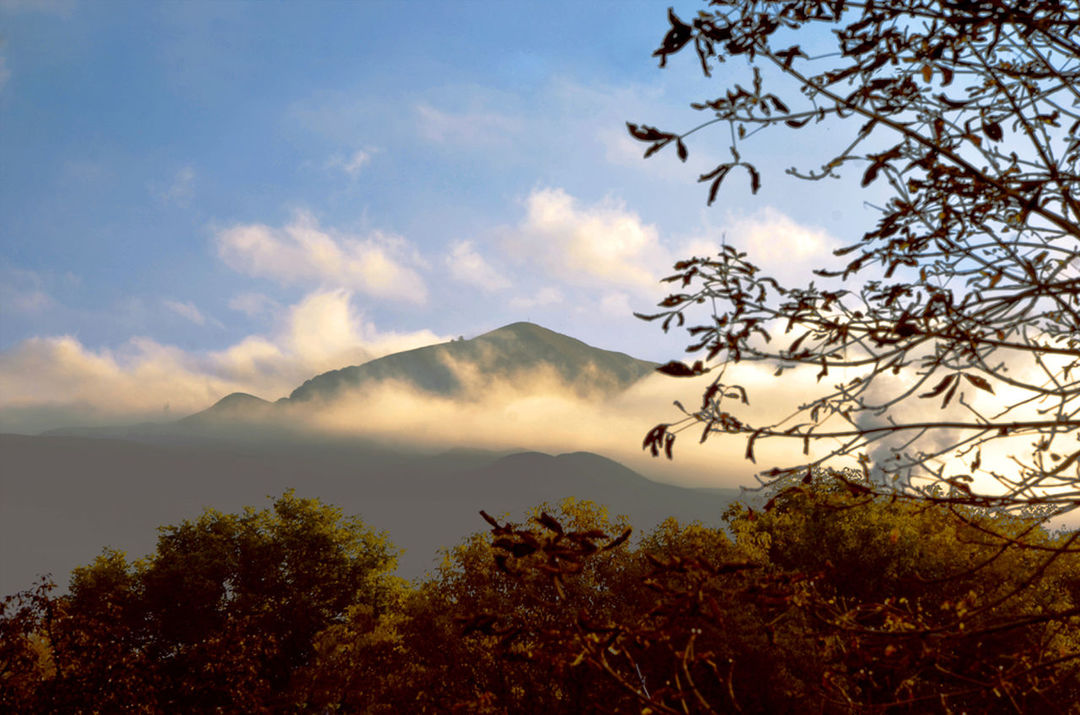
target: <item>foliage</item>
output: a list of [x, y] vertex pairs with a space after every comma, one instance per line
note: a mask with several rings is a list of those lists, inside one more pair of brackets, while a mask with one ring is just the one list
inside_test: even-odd
[[[734, 543], [721, 532], [669, 522], [640, 543], [632, 557], [650, 564], [646, 577], [629, 588], [648, 596], [633, 609], [604, 614], [598, 619], [585, 612], [557, 638], [575, 645], [562, 655], [618, 689], [605, 691], [604, 711], [695, 712], [1074, 712], [1080, 699], [1080, 550], [1076, 546], [1080, 533], [1050, 534], [1035, 521], [988, 510], [881, 497], [850, 489], [854, 475], [819, 475], [816, 481], [781, 491], [765, 513], [736, 506], [727, 515]], [[495, 532], [512, 535], [502, 550], [511, 565], [558, 582], [576, 570], [559, 558], [518, 564], [511, 555], [517, 546], [537, 541], [549, 558], [565, 546], [556, 524], [549, 524], [546, 535], [496, 527]], [[1019, 537], [1005, 545], [986, 531]], [[583, 547], [577, 555], [586, 562], [595, 552]], [[1037, 581], [1026, 576], [1033, 567], [1041, 572]]]
[[[568, 645], [560, 635], [569, 631], [579, 608], [606, 614], [627, 607], [626, 599], [634, 596], [633, 574], [624, 551], [606, 551], [560, 582], [558, 593], [554, 583], [541, 573], [520, 566], [492, 568], [508, 536], [477, 533], [447, 552], [441, 568], [400, 601], [400, 611], [381, 625], [386, 636], [382, 642], [347, 627], [326, 633], [318, 651], [326, 656], [313, 664], [325, 683], [320, 697], [310, 701], [318, 705], [335, 705], [349, 711], [400, 712], [404, 710], [445, 711], [578, 713], [591, 711], [591, 702], [602, 694], [588, 673], [571, 667]], [[568, 532], [584, 534], [627, 530], [624, 519], [611, 519], [605, 510], [591, 503], [569, 499], [556, 506], [543, 505], [534, 511], [535, 518], [565, 523]], [[533, 545], [518, 546], [516, 561], [542, 568], [539, 553], [525, 554]]]
[[316, 636], [332, 624], [344, 621], [350, 609], [365, 608], [378, 614], [390, 607], [400, 587], [391, 575], [396, 556], [384, 536], [368, 530], [357, 518], [343, 518], [341, 511], [287, 492], [269, 508], [228, 515], [209, 510], [197, 519], [161, 529], [155, 554], [130, 564], [121, 553], [107, 550], [91, 565], [74, 570], [68, 595], [53, 598], [33, 591], [31, 608], [5, 613], [5, 628], [23, 634], [15, 640], [27, 643], [32, 636], [47, 644], [50, 668], [46, 678], [36, 674], [35, 710], [164, 711], [283, 709], [292, 674], [311, 660]]
[[113, 551], [74, 573], [70, 595], [51, 596], [49, 583], [5, 600], [0, 633], [0, 712], [162, 711], [291, 712], [762, 712], [1070, 712], [1080, 700], [1080, 532], [1049, 533], [1035, 520], [986, 509], [872, 496], [853, 476], [818, 472], [810, 482], [787, 484], [764, 510], [732, 505], [724, 529], [667, 521], [635, 542], [626, 523], [587, 501], [541, 506], [522, 524], [488, 518], [493, 527], [448, 551], [442, 567], [409, 589], [386, 576], [391, 556], [385, 542], [336, 510], [286, 493], [267, 511], [228, 515], [210, 512], [195, 521], [164, 529], [157, 554], [133, 565]]
[[[747, 156], [761, 136], [795, 132], [809, 136], [802, 147], [828, 147], [830, 137], [844, 137], [834, 152], [823, 155], [820, 169], [789, 169], [789, 175], [810, 181], [840, 177], [845, 168], [860, 166], [862, 186], [886, 191], [878, 222], [859, 240], [835, 252], [844, 262], [824, 266], [800, 285], [787, 285], [753, 265], [754, 247], [725, 247], [717, 257], [681, 260], [668, 280], [679, 286], [656, 314], [639, 317], [679, 326], [702, 304], [712, 311], [690, 328], [690, 351], [704, 355], [693, 367], [676, 361], [661, 369], [678, 376], [716, 372], [699, 408], [677, 423], [656, 426], [645, 441], [655, 454], [670, 449], [676, 433], [690, 427], [746, 436], [748, 459], [768, 440], [795, 440], [804, 446], [810, 466], [854, 455], [884, 483], [914, 490], [953, 484], [956, 498], [986, 505], [1054, 504], [1061, 513], [1079, 505], [1080, 464], [1077, 369], [1080, 356], [1080, 61], [1080, 8], [1075, 1], [992, 2], [796, 0], [714, 0], [690, 22], [669, 13], [670, 28], [656, 53], [663, 67], [670, 57], [691, 48], [706, 76], [723, 64], [729, 89], [692, 107], [711, 116], [687, 132], [676, 133], [630, 124], [630, 134], [649, 145], [647, 156], [670, 144], [685, 161], [689, 136], [714, 124], [729, 129], [731, 159], [702, 175], [712, 203], [726, 178], [745, 169], [756, 193], [763, 177]], [[757, 423], [736, 406], [752, 397], [741, 385], [725, 382], [725, 367], [742, 361], [765, 363], [779, 375], [803, 365], [831, 386], [776, 423]], [[762, 473], [765, 481], [806, 471], [807, 464], [785, 464]], [[1006, 439], [1010, 454], [982, 454]], [[737, 83], [739, 66], [745, 66], [749, 81]], [[814, 45], [813, 58], [798, 43]]]

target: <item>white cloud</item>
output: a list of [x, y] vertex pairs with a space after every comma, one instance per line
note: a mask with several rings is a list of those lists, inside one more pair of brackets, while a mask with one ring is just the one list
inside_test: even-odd
[[521, 296], [513, 298], [510, 302], [511, 307], [519, 309], [525, 309], [537, 307], [544, 307], [554, 305], [563, 302], [564, 298], [562, 293], [558, 288], [551, 286], [545, 286], [532, 296]]
[[461, 282], [473, 285], [487, 291], [494, 291], [504, 289], [510, 286], [509, 280], [501, 273], [492, 267], [483, 256], [477, 252], [472, 241], [462, 240], [452, 244], [446, 259], [446, 263], [452, 277]]
[[455, 113], [441, 110], [426, 104], [419, 104], [415, 107], [420, 135], [432, 143], [474, 147], [495, 144], [507, 141], [522, 131], [524, 123], [518, 118], [492, 111], [471, 111]]
[[194, 187], [196, 174], [192, 166], [186, 166], [177, 170], [170, 184], [163, 189], [156, 191], [158, 198], [167, 203], [172, 203], [182, 207], [186, 207], [194, 195]]
[[443, 341], [447, 338], [426, 330], [408, 332], [382, 331], [356, 311], [352, 303], [352, 293], [341, 289], [311, 293], [290, 309], [284, 329], [279, 335], [277, 342], [283, 345], [309, 369], [323, 371], [363, 362], [379, 356]]
[[[707, 380], [673, 379], [656, 373], [613, 395], [584, 393], [567, 384], [553, 369], [491, 374], [479, 372], [451, 362], [447, 364], [464, 387], [464, 398], [448, 398], [414, 390], [392, 382], [341, 394], [338, 399], [306, 412], [301, 406], [294, 415], [333, 432], [376, 436], [387, 443], [440, 448], [467, 445], [499, 449], [531, 448], [559, 453], [577, 450], [595, 451], [655, 477], [681, 482], [745, 484], [765, 460], [801, 460], [801, 444], [794, 440], [784, 445], [775, 440], [758, 450], [759, 466], [745, 460], [745, 438], [720, 435], [703, 445], [697, 444], [699, 432], [687, 432], [679, 441], [675, 461], [653, 459], [640, 449], [643, 436], [657, 423], [672, 418], [674, 398], [692, 406], [698, 400]], [[790, 401], [790, 388], [773, 378], [769, 397]], [[771, 371], [748, 369], [745, 374], [753, 384], [770, 380]]]
[[43, 279], [36, 272], [12, 267], [2, 267], [0, 271], [0, 312], [27, 314], [38, 313], [54, 306], [56, 301], [46, 292]]
[[100, 416], [142, 413], [156, 414], [166, 402], [188, 409], [206, 405], [239, 385], [193, 370], [183, 351], [143, 338], [134, 338], [116, 351], [87, 349], [73, 336], [28, 339], [0, 355], [0, 413], [35, 407], [72, 407], [89, 404]]
[[680, 258], [716, 256], [724, 243], [748, 254], [745, 259], [762, 269], [763, 273], [793, 285], [802, 284], [814, 280], [820, 285], [826, 281], [811, 274], [813, 269], [834, 265], [833, 250], [842, 246], [840, 241], [822, 228], [801, 224], [775, 208], [767, 206], [751, 214], [728, 214], [724, 220], [706, 229], [707, 236], [699, 236], [679, 243], [676, 253]]
[[251, 336], [224, 350], [209, 354], [206, 369], [252, 386], [247, 391], [262, 395], [280, 395], [288, 392], [315, 374], [365, 362], [380, 356], [446, 340], [428, 330], [407, 332], [381, 331], [355, 309], [352, 292], [341, 289], [312, 292], [285, 311], [271, 336]]
[[568, 282], [587, 285], [616, 286], [651, 294], [655, 292], [657, 280], [671, 265], [672, 258], [662, 244], [656, 227], [645, 223], [622, 203], [611, 200], [592, 206], [582, 206], [562, 189], [543, 189], [535, 191], [526, 199], [526, 218], [505, 240], [505, 249], [513, 259], [541, 267], [552, 277]]
[[191, 301], [182, 302], [168, 299], [164, 299], [163, 303], [168, 309], [191, 322], [201, 326], [206, 324], [207, 319]]
[[750, 215], [730, 220], [726, 225], [730, 243], [739, 249], [747, 252], [750, 261], [766, 269], [774, 275], [810, 277], [810, 270], [826, 265], [832, 257], [832, 251], [841, 246], [840, 242], [823, 229], [801, 225], [775, 208], [766, 207]]
[[604, 295], [600, 302], [601, 310], [605, 313], [614, 317], [621, 317], [626, 318], [632, 315], [633, 311], [630, 302], [630, 297], [626, 293], [620, 292], [614, 292]]
[[187, 351], [146, 338], [133, 338], [117, 349], [85, 347], [75, 336], [34, 337], [0, 353], [0, 424], [6, 431], [31, 431], [72, 425], [72, 421], [98, 423], [133, 421], [161, 417], [163, 404], [170, 404], [172, 413], [182, 415], [204, 409], [225, 395], [239, 390], [275, 400], [317, 373], [359, 363], [387, 354], [447, 340], [427, 330], [408, 332], [382, 332], [354, 309], [350, 292], [342, 290], [314, 292], [286, 311], [272, 335], [252, 335], [223, 350], [209, 352]]
[[283, 283], [303, 283], [357, 290], [375, 297], [422, 304], [427, 298], [426, 285], [416, 269], [423, 266], [423, 260], [404, 238], [376, 231], [363, 238], [321, 229], [311, 214], [299, 213], [294, 221], [284, 228], [276, 229], [260, 224], [239, 225], [219, 232], [217, 238], [219, 256], [231, 267], [249, 275], [275, 279]]
[[229, 301], [228, 306], [231, 309], [243, 313], [249, 317], [253, 317], [267, 313], [280, 308], [280, 304], [268, 296], [260, 293], [252, 292], [246, 292], [235, 296]]
[[363, 168], [371, 162], [374, 150], [357, 150], [349, 155], [333, 155], [326, 163], [326, 168], [331, 169], [338, 169], [353, 177], [357, 176]]

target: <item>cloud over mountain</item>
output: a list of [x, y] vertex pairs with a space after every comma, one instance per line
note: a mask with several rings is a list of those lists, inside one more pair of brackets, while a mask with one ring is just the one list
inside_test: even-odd
[[656, 227], [646, 223], [621, 202], [611, 200], [590, 206], [583, 205], [562, 189], [540, 189], [532, 192], [526, 200], [526, 214], [521, 223], [507, 234], [504, 244], [507, 254], [518, 262], [540, 267], [555, 279], [576, 284], [604, 287], [618, 286], [655, 294], [658, 277], [670, 267], [672, 258], [662, 244]]
[[279, 229], [260, 224], [241, 224], [219, 231], [216, 237], [219, 256], [233, 269], [252, 276], [270, 278], [286, 284], [301, 284], [357, 290], [373, 297], [422, 304], [427, 300], [427, 288], [418, 270], [425, 264], [418, 252], [402, 237], [376, 231], [362, 237], [321, 228], [311, 213], [299, 212], [291, 223]]
[[382, 331], [356, 309], [351, 292], [341, 289], [312, 292], [284, 312], [271, 333], [250, 335], [219, 351], [189, 351], [144, 337], [133, 338], [117, 348], [87, 346], [73, 335], [29, 338], [0, 354], [0, 431], [29, 433], [74, 424], [115, 424], [127, 421], [158, 420], [197, 411], [232, 392], [250, 392], [274, 398], [284, 395], [313, 374], [446, 339], [426, 330], [407, 332]]

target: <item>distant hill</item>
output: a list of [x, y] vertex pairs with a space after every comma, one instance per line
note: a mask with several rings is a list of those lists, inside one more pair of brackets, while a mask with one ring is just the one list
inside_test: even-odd
[[519, 517], [530, 507], [572, 496], [605, 504], [613, 514], [627, 513], [640, 533], [669, 516], [715, 524], [737, 491], [709, 492], [653, 482], [612, 460], [585, 451], [555, 456], [536, 452], [510, 454], [459, 449], [438, 455], [407, 455], [358, 443], [278, 443], [196, 442], [184, 444], [149, 444], [120, 439], [0, 435], [0, 596], [29, 587], [38, 573], [51, 571], [58, 584], [65, 588], [71, 568], [88, 563], [107, 545], [136, 558], [154, 549], [157, 527], [197, 516], [205, 506], [232, 513], [246, 506], [265, 507], [267, 497], [295, 487], [299, 496], [315, 497], [362, 517], [369, 526], [387, 530], [395, 544], [406, 549], [400, 560], [400, 575], [414, 578], [439, 564], [438, 549], [453, 547], [468, 534], [489, 528], [477, 514], [480, 509]]
[[452, 366], [456, 365], [480, 375], [509, 379], [521, 373], [542, 369], [553, 370], [566, 385], [583, 395], [600, 393], [611, 394], [622, 390], [655, 370], [656, 363], [636, 359], [623, 353], [594, 348], [581, 341], [528, 322], [517, 322], [468, 340], [458, 340], [393, 354], [359, 365], [326, 372], [310, 379], [291, 393], [287, 401], [298, 402], [332, 398], [347, 390], [390, 380], [406, 384], [420, 390], [443, 396], [460, 396], [464, 388]]

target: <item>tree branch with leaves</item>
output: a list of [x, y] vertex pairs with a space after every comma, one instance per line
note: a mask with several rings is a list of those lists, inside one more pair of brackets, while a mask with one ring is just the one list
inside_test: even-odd
[[[777, 465], [760, 473], [765, 483], [846, 458], [859, 460], [877, 488], [942, 496], [997, 507], [1049, 504], [1053, 516], [1080, 506], [1080, 174], [1080, 8], [1076, 2], [952, 3], [924, 0], [861, 2], [716, 0], [689, 22], [669, 11], [670, 28], [655, 54], [663, 67], [671, 56], [691, 49], [708, 77], [723, 63], [746, 62], [749, 88], [735, 82], [717, 97], [690, 105], [710, 117], [682, 133], [629, 124], [630, 135], [648, 145], [646, 157], [672, 144], [685, 162], [689, 136], [709, 128], [728, 128], [732, 159], [701, 175], [711, 205], [735, 168], [744, 169], [756, 194], [764, 178], [747, 157], [765, 132], [806, 132], [823, 123], [833, 132], [850, 126], [850, 139], [839, 152], [824, 155], [819, 169], [788, 169], [789, 176], [809, 181], [841, 176], [849, 166], [860, 166], [862, 187], [885, 181], [890, 195], [874, 225], [800, 285], [788, 285], [755, 266], [753, 247], [724, 246], [719, 255], [682, 260], [666, 280], [677, 287], [646, 320], [688, 329], [697, 364], [670, 363], [661, 370], [676, 375], [714, 374], [698, 409], [651, 430], [644, 443], [655, 454], [670, 453], [677, 433], [699, 426], [703, 440], [717, 433], [745, 436], [747, 459], [767, 440], [797, 440], [807, 456], [801, 463]], [[778, 422], [757, 423], [742, 407], [754, 396], [726, 375], [740, 361], [774, 366], [776, 375], [810, 365], [825, 389]], [[811, 58], [795, 41], [820, 29], [831, 32], [835, 49]], [[1010, 460], [982, 455], [1005, 440]]]

